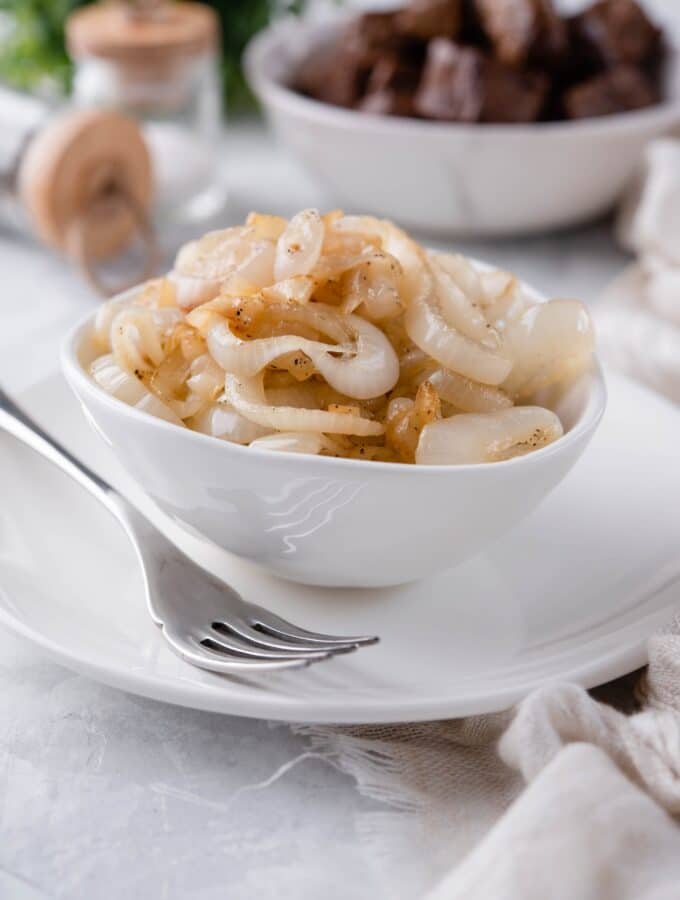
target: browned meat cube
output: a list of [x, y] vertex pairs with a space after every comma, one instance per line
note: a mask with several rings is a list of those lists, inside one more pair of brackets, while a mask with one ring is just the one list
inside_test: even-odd
[[415, 98], [415, 107], [422, 116], [435, 119], [465, 122], [475, 122], [480, 120], [483, 103], [482, 75], [483, 55], [473, 48], [463, 47], [440, 37], [430, 42], [419, 88]]
[[445, 39], [436, 39], [430, 43], [420, 86], [415, 99], [415, 110], [424, 117], [461, 122], [526, 122], [536, 120], [540, 115], [548, 90], [548, 81], [542, 74], [534, 72], [520, 72], [487, 57], [476, 49], [461, 46]]
[[419, 66], [410, 61], [396, 56], [385, 56], [376, 63], [371, 72], [366, 89], [367, 94], [385, 90], [409, 91], [414, 94], [419, 82], [421, 71]]
[[411, 62], [395, 55], [382, 57], [373, 68], [367, 84], [365, 96], [361, 99], [357, 107], [363, 111], [378, 114], [405, 116], [415, 116], [414, 98], [420, 77], [420, 68]]
[[353, 107], [362, 95], [371, 70], [357, 55], [340, 46], [318, 47], [310, 54], [297, 71], [295, 85], [298, 90], [323, 102], [345, 107]]
[[404, 44], [405, 38], [396, 31], [396, 13], [366, 13], [350, 22], [334, 44], [320, 47], [310, 54], [297, 73], [296, 85], [299, 90], [324, 102], [347, 107], [355, 106], [363, 95], [372, 69], [385, 55], [393, 54]]
[[387, 52], [397, 50], [404, 44], [404, 37], [400, 33], [397, 27], [397, 12], [370, 12], [359, 16], [348, 25], [340, 39], [341, 45], [349, 52], [361, 58], [362, 62], [367, 65], [372, 65]]
[[457, 37], [460, 31], [462, 23], [462, 0], [413, 0], [397, 14], [397, 26], [402, 33], [421, 40], [427, 40], [438, 36], [453, 38]]
[[388, 88], [367, 93], [359, 103], [357, 108], [364, 112], [382, 115], [388, 115], [408, 117], [415, 117], [417, 114], [414, 103], [414, 92], [402, 89]]
[[573, 119], [609, 115], [643, 108], [659, 102], [659, 93], [644, 73], [632, 66], [619, 66], [572, 88], [565, 93], [563, 100], [563, 106], [566, 117]]
[[494, 60], [488, 60], [484, 68], [484, 100], [481, 121], [491, 123], [519, 123], [536, 121], [540, 118], [548, 96], [550, 84], [549, 79], [543, 73], [532, 70], [519, 71]]
[[461, 30], [458, 36], [458, 41], [463, 44], [475, 46], [481, 49], [487, 49], [489, 46], [489, 42], [482, 26], [477, 5], [477, 0], [461, 0], [462, 14]]
[[481, 23], [499, 60], [509, 65], [519, 66], [526, 63], [543, 65], [549, 68], [560, 64], [567, 50], [568, 38], [566, 24], [556, 13], [550, 0], [475, 0]]
[[600, 0], [571, 20], [571, 28], [577, 53], [601, 66], [609, 67], [620, 64], [640, 65], [646, 62], [653, 62], [655, 55], [661, 52], [662, 39], [660, 30], [650, 20], [635, 0]]

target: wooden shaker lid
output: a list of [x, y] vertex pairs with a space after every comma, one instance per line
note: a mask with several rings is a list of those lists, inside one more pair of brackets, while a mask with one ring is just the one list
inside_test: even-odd
[[110, 0], [80, 8], [70, 16], [66, 28], [68, 51], [76, 59], [92, 56], [134, 64], [156, 62], [173, 57], [198, 55], [216, 49], [219, 43], [220, 29], [218, 16], [210, 6], [196, 2], [152, 2], [121, 2], [117, 0]]
[[31, 140], [22, 160], [18, 178], [18, 192], [36, 235], [45, 243], [67, 253], [71, 251], [74, 230], [86, 231], [88, 254], [97, 259], [112, 256], [124, 248], [139, 228], [140, 219], [147, 220], [152, 197], [152, 168], [149, 153], [137, 123], [116, 112], [89, 109], [67, 111], [56, 117]]

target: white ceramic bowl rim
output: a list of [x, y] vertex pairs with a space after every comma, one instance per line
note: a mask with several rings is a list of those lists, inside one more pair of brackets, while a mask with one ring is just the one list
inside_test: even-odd
[[[406, 117], [394, 117], [342, 108], [310, 98], [294, 90], [283, 81], [290, 75], [290, 65], [294, 62], [290, 49], [296, 38], [314, 36], [329, 36], [342, 22], [345, 16], [333, 21], [311, 22], [295, 18], [288, 18], [261, 31], [251, 40], [244, 53], [244, 67], [251, 87], [257, 95], [266, 96], [288, 110], [349, 129], [381, 131], [386, 134], [407, 133], [413, 136], [457, 134], [461, 135], [480, 130], [491, 136], [500, 135], [508, 137], [531, 135], [535, 138], [559, 135], [565, 138], [572, 135], [582, 137], [592, 133], [635, 131], [643, 124], [678, 116], [680, 112], [680, 68], [673, 48], [669, 51], [670, 61], [666, 89], [669, 96], [659, 103], [647, 108], [605, 116], [569, 121], [524, 123], [457, 123], [419, 120]], [[272, 71], [272, 63], [285, 60], [286, 73], [278, 77]]]
[[[319, 456], [312, 457], [316, 463], [330, 467], [357, 468], [378, 473], [408, 472], [413, 477], [430, 477], [438, 472], [494, 470], [500, 471], [509, 467], [531, 466], [537, 459], [560, 452], [579, 439], [583, 433], [595, 428], [603, 414], [606, 404], [606, 389], [600, 363], [595, 359], [588, 377], [588, 395], [575, 423], [562, 437], [552, 443], [529, 454], [488, 464], [421, 465]], [[270, 464], [279, 459], [287, 464], [309, 468], [310, 455], [241, 445], [226, 441], [170, 423], [135, 408], [118, 399], [99, 387], [83, 368], [79, 352], [90, 337], [96, 312], [90, 312], [68, 332], [61, 349], [61, 365], [69, 380], [77, 381], [79, 388], [109, 406], [116, 412], [144, 422], [149, 426], [169, 431], [170, 435], [182, 435], [188, 440], [208, 443], [214, 447], [221, 445], [226, 452], [245, 453], [251, 458], [255, 454]], [[122, 301], [140, 289], [135, 287], [114, 298]], [[530, 292], [540, 300], [546, 299], [529, 287]]]

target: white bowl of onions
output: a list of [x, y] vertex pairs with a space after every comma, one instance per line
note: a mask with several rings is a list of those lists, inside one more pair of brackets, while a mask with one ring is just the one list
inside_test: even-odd
[[605, 406], [605, 386], [593, 353], [592, 325], [584, 307], [575, 300], [548, 301], [508, 273], [458, 255], [430, 253], [388, 221], [307, 210], [289, 220], [252, 213], [244, 226], [211, 233], [181, 249], [172, 272], [114, 298], [76, 327], [62, 347], [64, 373], [92, 421], [136, 481], [166, 511], [189, 530], [290, 580], [316, 585], [366, 587], [400, 584], [449, 568], [475, 554], [529, 513], [572, 467], [594, 433]]

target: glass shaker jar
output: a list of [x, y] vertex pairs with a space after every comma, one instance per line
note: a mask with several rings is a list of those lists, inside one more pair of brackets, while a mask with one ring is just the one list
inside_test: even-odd
[[149, 149], [154, 173], [155, 213], [159, 224], [195, 224], [215, 216], [225, 204], [225, 190], [219, 167], [222, 110], [218, 52], [220, 35], [218, 18], [211, 8], [198, 2], [169, 2], [165, 0], [112, 0], [80, 8], [68, 19], [66, 32], [69, 51], [75, 62], [74, 103], [115, 109], [138, 118]]

